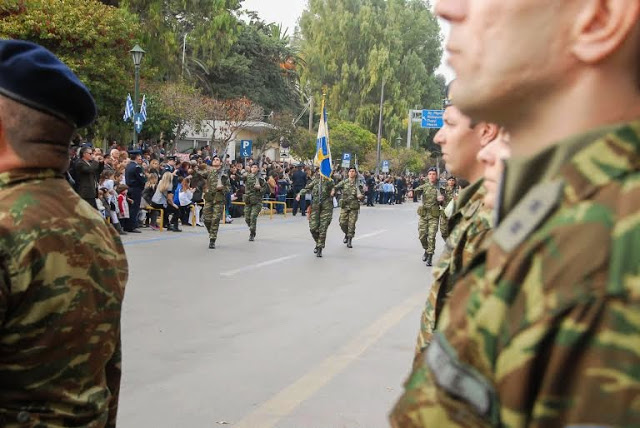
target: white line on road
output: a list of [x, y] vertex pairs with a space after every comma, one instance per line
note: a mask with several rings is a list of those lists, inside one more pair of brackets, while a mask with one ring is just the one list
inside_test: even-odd
[[233, 276], [239, 273], [257, 269], [263, 267], [267, 266], [298, 257], [297, 255], [291, 255], [287, 256], [251, 265], [248, 265], [238, 269], [221, 273], [220, 275], [226, 277]]
[[380, 230], [366, 234], [353, 238], [354, 241], [371, 237], [376, 236], [383, 233], [387, 231], [386, 229], [382, 229]]
[[296, 381], [285, 388], [234, 425], [235, 428], [270, 428], [276, 425], [280, 420], [288, 415], [303, 402], [309, 398], [354, 361], [408, 314], [419, 306], [424, 305], [425, 294], [424, 290], [392, 308], [334, 354], [327, 358]]

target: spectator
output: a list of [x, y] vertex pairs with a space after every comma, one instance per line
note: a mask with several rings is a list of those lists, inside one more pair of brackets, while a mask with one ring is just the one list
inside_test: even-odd
[[[161, 180], [157, 187], [152, 200], [152, 207], [158, 209], [164, 209], [163, 222], [166, 228], [175, 232], [179, 232], [181, 231], [178, 227], [179, 207], [174, 203], [173, 192], [173, 174], [170, 172], [165, 172], [163, 175]], [[157, 211], [153, 211], [151, 218], [151, 224], [157, 226]], [[171, 216], [171, 224], [168, 222]]]
[[76, 162], [75, 169], [75, 177], [76, 189], [80, 197], [96, 209], [98, 209], [96, 203], [98, 179], [104, 167], [104, 163], [94, 160], [93, 149], [89, 145], [81, 148], [79, 153], [80, 159]]
[[147, 179], [142, 166], [142, 156], [140, 152], [132, 152], [131, 157], [131, 162], [126, 166], [125, 175], [125, 183], [128, 187], [129, 191], [129, 198], [132, 202], [130, 208], [130, 217], [123, 224], [127, 232], [138, 233], [142, 233], [138, 229], [138, 218], [143, 190]]

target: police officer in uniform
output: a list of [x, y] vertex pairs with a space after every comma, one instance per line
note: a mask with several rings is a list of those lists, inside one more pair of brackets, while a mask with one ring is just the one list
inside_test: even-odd
[[70, 140], [76, 129], [90, 124], [96, 117], [96, 107], [91, 94], [67, 66], [46, 49], [33, 43], [17, 40], [0, 40], [0, 427], [115, 427], [121, 374], [120, 318], [128, 267], [120, 237], [90, 204], [82, 200], [69, 185], [63, 175], [68, 166]]
[[133, 202], [130, 208], [130, 215], [125, 230], [128, 232], [141, 233], [138, 229], [138, 216], [143, 192], [147, 178], [142, 165], [143, 159], [142, 154], [139, 150], [129, 151], [131, 162], [126, 166], [125, 173], [125, 180], [128, 187], [129, 185], [128, 195], [133, 201]]

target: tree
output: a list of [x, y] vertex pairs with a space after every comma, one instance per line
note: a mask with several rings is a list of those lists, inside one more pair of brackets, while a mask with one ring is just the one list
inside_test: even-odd
[[346, 121], [337, 121], [330, 124], [330, 144], [332, 155], [335, 159], [340, 159], [343, 153], [351, 153], [353, 160], [357, 157], [359, 161], [364, 160], [367, 155], [372, 152], [376, 152], [377, 142], [377, 136], [368, 130], [355, 123]]
[[126, 95], [126, 88], [132, 88], [133, 68], [129, 51], [139, 30], [135, 17], [124, 10], [105, 5], [95, 0], [31, 0], [29, 1], [16, 1], [0, 6], [0, 37], [30, 40], [49, 49], [74, 71], [90, 90], [96, 101], [99, 113], [98, 121], [89, 132], [97, 131], [103, 135], [122, 131], [125, 125], [120, 119]]
[[235, 138], [240, 130], [244, 129], [257, 122], [262, 120], [263, 116], [263, 112], [262, 108], [246, 98], [221, 100], [205, 97], [202, 101], [207, 120], [206, 125], [212, 129], [211, 146], [219, 150], [223, 150], [230, 141]]
[[295, 64], [295, 52], [288, 46], [288, 37], [279, 31], [279, 27], [266, 24], [255, 16], [249, 23], [239, 23], [239, 35], [227, 54], [220, 57], [207, 75], [207, 89], [213, 96], [226, 99], [245, 97], [260, 105], [267, 111], [280, 112], [297, 110], [300, 105], [300, 96], [297, 89], [299, 79]]
[[430, 10], [430, 4], [421, 0], [309, 0], [308, 6], [300, 20], [302, 38], [300, 42], [301, 54], [306, 64], [301, 75], [302, 86], [309, 85], [316, 97], [325, 89], [328, 96], [328, 108], [341, 119], [358, 123], [373, 132], [377, 132], [380, 94], [383, 79], [385, 84], [384, 133], [389, 138], [400, 133], [409, 109], [418, 106], [432, 108], [441, 106], [441, 97], [434, 71], [439, 64], [442, 52], [438, 23]]

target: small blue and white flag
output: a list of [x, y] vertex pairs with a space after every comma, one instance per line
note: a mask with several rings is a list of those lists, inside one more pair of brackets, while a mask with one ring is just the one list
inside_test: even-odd
[[332, 168], [332, 162], [329, 141], [327, 117], [326, 107], [323, 99], [322, 106], [322, 115], [319, 126], [316, 144], [316, 154], [314, 160], [314, 165], [320, 167], [320, 174], [326, 178], [331, 178]]
[[140, 112], [141, 118], [143, 122], [147, 120], [146, 101], [146, 95], [144, 95], [142, 100], [140, 108]]
[[128, 120], [133, 118], [135, 112], [134, 111], [133, 103], [130, 94], [128, 94], [125, 105], [125, 110], [123, 118], [124, 121], [128, 121]]

